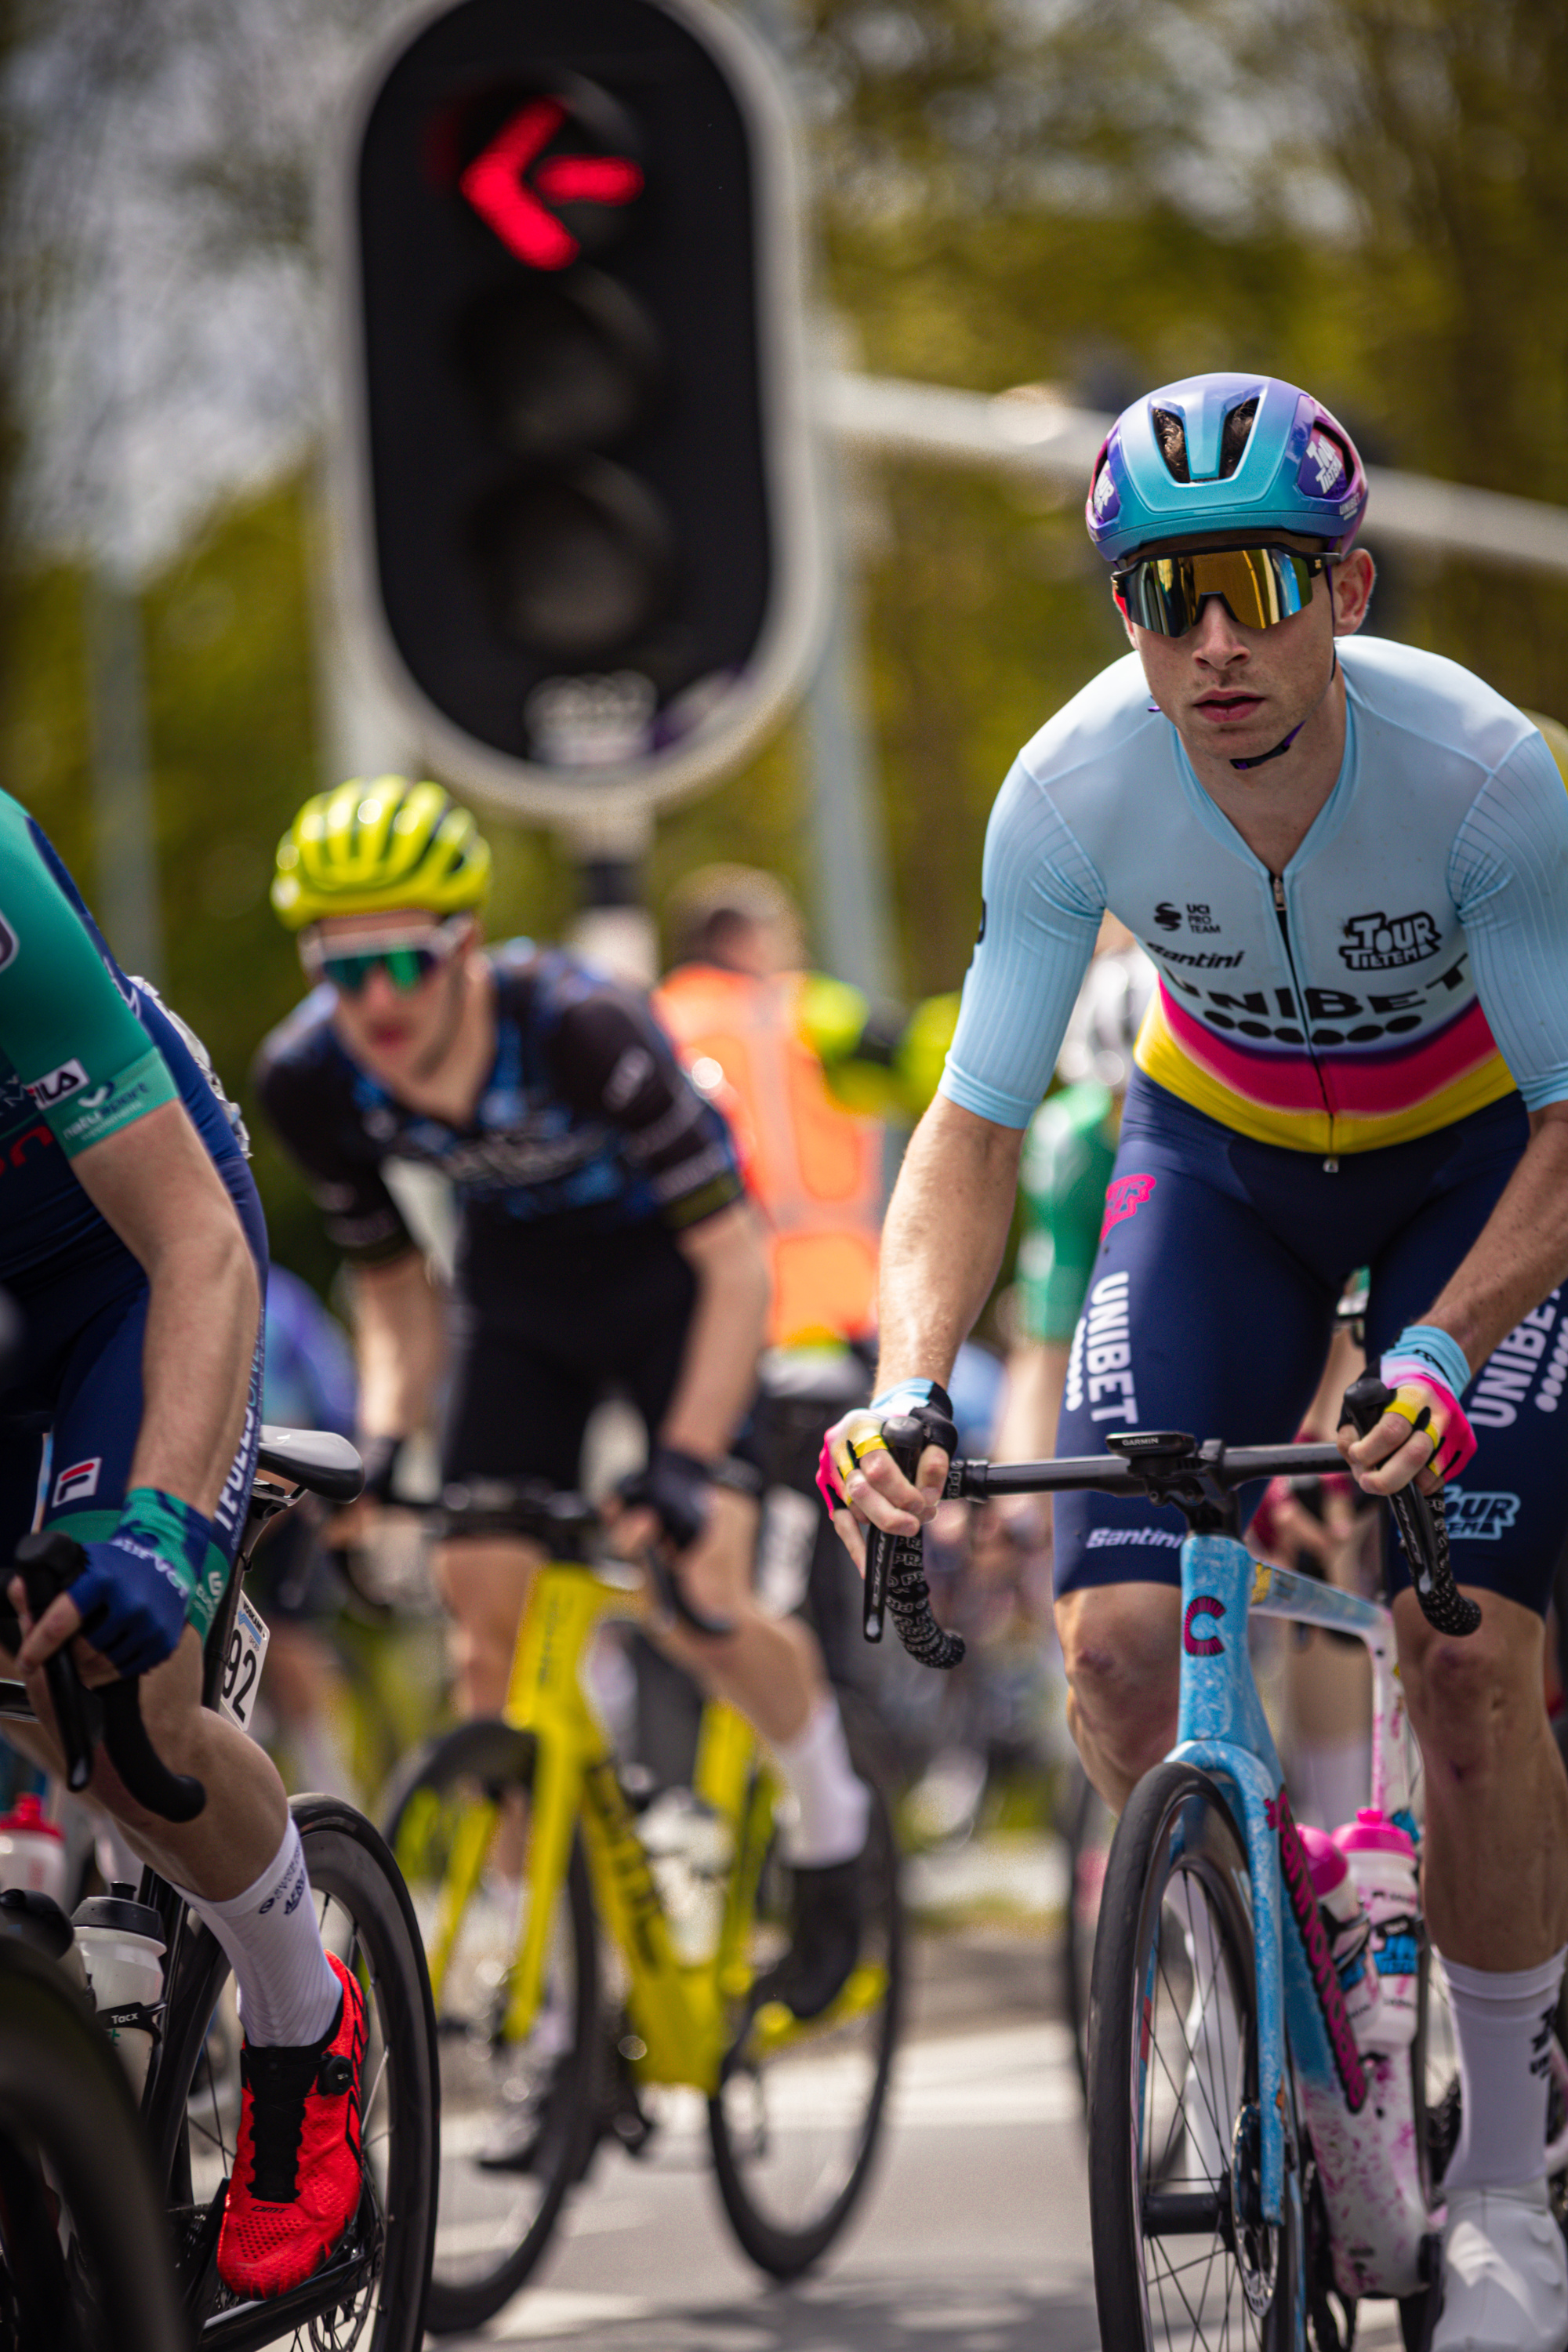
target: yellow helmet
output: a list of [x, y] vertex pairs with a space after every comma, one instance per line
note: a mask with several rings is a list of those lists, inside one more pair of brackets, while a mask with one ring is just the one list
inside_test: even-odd
[[491, 856], [468, 811], [454, 804], [441, 785], [389, 775], [373, 781], [353, 780], [307, 801], [279, 844], [270, 897], [275, 909], [286, 927], [296, 931], [325, 918], [372, 913], [408, 907], [447, 914], [477, 908], [488, 895]]

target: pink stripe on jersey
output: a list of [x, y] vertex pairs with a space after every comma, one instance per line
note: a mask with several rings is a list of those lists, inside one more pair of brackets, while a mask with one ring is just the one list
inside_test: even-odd
[[1472, 1073], [1498, 1055], [1498, 1048], [1479, 1001], [1475, 1002], [1437, 1032], [1407, 1050], [1378, 1049], [1363, 1055], [1332, 1055], [1324, 1058], [1325, 1074], [1334, 1109], [1351, 1116], [1384, 1116], [1421, 1104]]
[[1162, 974], [1159, 984], [1161, 1006], [1172, 1035], [1181, 1051], [1231, 1091], [1248, 1100], [1288, 1113], [1321, 1115], [1325, 1108], [1322, 1090], [1311, 1059], [1303, 1052], [1258, 1053], [1222, 1038], [1194, 1018], [1174, 998]]
[[1242, 1099], [1286, 1115], [1387, 1117], [1416, 1108], [1488, 1063], [1498, 1050], [1479, 1003], [1475, 1000], [1439, 1031], [1416, 1044], [1358, 1051], [1321, 1049], [1316, 1061], [1307, 1051], [1260, 1052], [1217, 1035], [1176, 1002], [1161, 975], [1160, 1001], [1172, 1037], [1183, 1054]]

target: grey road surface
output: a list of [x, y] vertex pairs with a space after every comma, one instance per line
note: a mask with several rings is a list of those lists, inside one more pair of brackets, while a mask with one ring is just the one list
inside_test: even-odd
[[[645, 2160], [604, 2149], [531, 2283], [481, 2336], [445, 2338], [450, 2352], [474, 2352], [499, 2342], [574, 2345], [603, 2352], [1098, 2352], [1089, 2252], [1086, 2162], [1077, 2074], [1056, 1996], [1056, 1959], [1037, 1933], [973, 1930], [920, 1945], [918, 1990], [879, 2171], [855, 2220], [822, 2269], [789, 2290], [768, 2283], [735, 2248], [711, 2182], [700, 2103], [674, 2110]], [[1357, 2336], [1358, 2352], [1384, 2352], [1400, 2340], [1389, 2315], [1367, 2310]]]

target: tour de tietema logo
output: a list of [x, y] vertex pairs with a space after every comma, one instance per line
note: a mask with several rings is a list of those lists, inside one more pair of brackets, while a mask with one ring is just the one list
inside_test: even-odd
[[1519, 1495], [1509, 1492], [1472, 1492], [1454, 1485], [1445, 1487], [1446, 1520], [1450, 1540], [1473, 1539], [1498, 1541], [1518, 1518], [1521, 1506]]
[[1436, 919], [1425, 910], [1391, 918], [1381, 910], [1349, 918], [1342, 928], [1346, 943], [1338, 950], [1349, 968], [1356, 971], [1383, 971], [1414, 964], [1439, 952], [1443, 941]]

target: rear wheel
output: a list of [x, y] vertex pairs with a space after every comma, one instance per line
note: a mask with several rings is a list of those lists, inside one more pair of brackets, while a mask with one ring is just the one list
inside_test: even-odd
[[[796, 2026], [782, 2010], [763, 2009], [753, 2021], [709, 2111], [716, 2179], [725, 2210], [743, 2251], [776, 2278], [795, 2277], [820, 2257], [842, 2230], [865, 2186], [875, 2157], [900, 2017], [903, 1984], [903, 1930], [898, 1859], [879, 1728], [861, 1702], [839, 1691], [852, 1760], [872, 1796], [869, 1828], [860, 1880], [863, 1924], [858, 1961], [848, 1983], [821, 2020]], [[787, 1944], [791, 1914], [791, 1876], [773, 1839], [763, 1862], [747, 1956], [753, 1977], [771, 1966]]]
[[178, 2263], [186, 2305], [205, 2347], [279, 2342], [310, 2352], [415, 2352], [421, 2343], [434, 2230], [439, 2090], [428, 1979], [409, 1895], [376, 1829], [354, 1809], [334, 1799], [311, 1795], [292, 1801], [324, 1943], [355, 1975], [365, 1996], [367, 2041], [361, 2078], [364, 2185], [358, 2215], [321, 2273], [275, 2304], [276, 2332], [257, 2335], [258, 2305], [235, 2299], [216, 2276], [216, 2251], [224, 2183], [233, 2171], [240, 2107], [239, 2039], [226, 1957], [207, 1930], [192, 1927], [169, 1994], [164, 2043], [146, 2116], [175, 2222]]
[[[1300, 2157], [1286, 2172], [1284, 2218], [1275, 2224], [1262, 2218], [1255, 1964], [1245, 1846], [1217, 1786], [1194, 1768], [1166, 1762], [1147, 1775], [1131, 1796], [1111, 1845], [1095, 1953], [1089, 2032], [1089, 2156], [1094, 2270], [1101, 2339], [1119, 2352], [1193, 2351], [1217, 2346], [1293, 2352], [1303, 2232]], [[1288, 2151], [1295, 2148], [1294, 2110], [1287, 2114]]]
[[[435, 1977], [442, 2108], [439, 2210], [426, 2321], [438, 2333], [479, 2327], [519, 2290], [545, 2248], [565, 2196], [591, 2156], [597, 2118], [597, 1984], [595, 1923], [585, 1864], [575, 1841], [564, 1884], [554, 1891], [545, 2000], [526, 2038], [517, 2039], [507, 2023], [508, 1997], [531, 1898], [526, 1867], [521, 1879], [505, 1874], [509, 1845], [522, 1855], [538, 1751], [533, 1738], [498, 1720], [475, 1720], [441, 1739], [405, 1774], [391, 1801], [388, 1835], [410, 1889]], [[454, 1918], [449, 1890], [458, 1879], [472, 1890]]]

